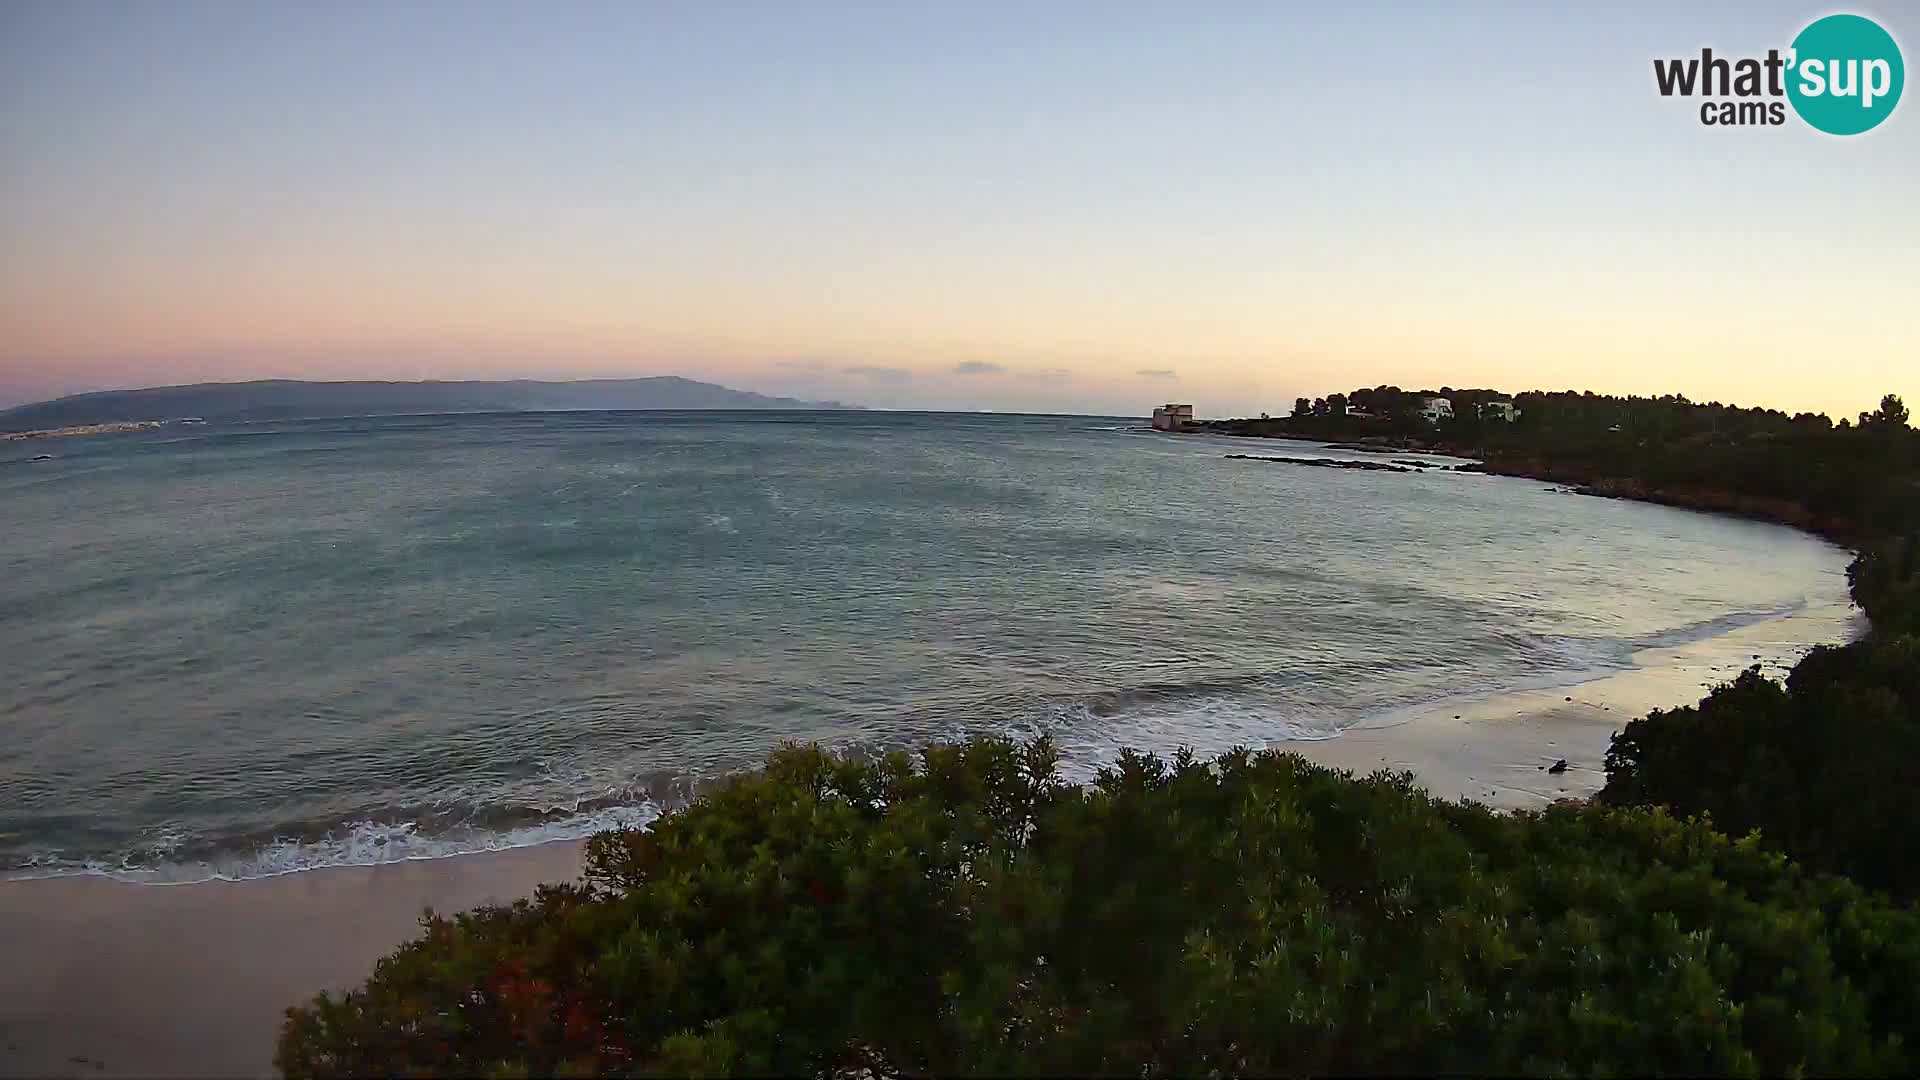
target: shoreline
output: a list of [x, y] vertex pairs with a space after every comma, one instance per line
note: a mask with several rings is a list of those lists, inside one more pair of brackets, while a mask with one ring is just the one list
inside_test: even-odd
[[[1203, 434], [1235, 439], [1305, 441], [1339, 450], [1374, 454], [1417, 453], [1458, 458], [1472, 464], [1456, 467], [1455, 471], [1523, 479], [1562, 485], [1580, 495], [1642, 502], [1798, 529], [1858, 554], [1863, 538], [1860, 528], [1844, 520], [1814, 513], [1798, 502], [1779, 498], [1745, 495], [1722, 489], [1696, 486], [1661, 487], [1576, 466], [1557, 464], [1524, 455], [1489, 453], [1483, 448], [1465, 447], [1402, 436], [1362, 436], [1341, 440], [1290, 433], [1256, 433], [1201, 425], [1176, 434]], [[1206, 421], [1208, 426], [1234, 421]]]
[[[1320, 762], [1318, 746], [1335, 747], [1344, 740], [1376, 741], [1375, 733], [1400, 729], [1413, 719], [1428, 721], [1457, 713], [1546, 712], [1566, 694], [1595, 685], [1605, 686], [1602, 697], [1646, 702], [1641, 711], [1695, 703], [1714, 683], [1732, 678], [1746, 665], [1714, 667], [1725, 675], [1692, 686], [1662, 675], [1667, 669], [1690, 665], [1693, 654], [1722, 640], [1768, 625], [1810, 627], [1795, 637], [1796, 652], [1776, 664], [1774, 655], [1791, 644], [1771, 643], [1766, 654], [1742, 654], [1756, 660], [1765, 657], [1771, 674], [1781, 677], [1806, 650], [1816, 644], [1842, 644], [1864, 633], [1864, 618], [1847, 601], [1838, 598], [1818, 604], [1709, 622], [1713, 628], [1701, 636], [1635, 648], [1624, 667], [1610, 664], [1535, 677], [1502, 688], [1458, 691], [1369, 715], [1320, 735], [1285, 737], [1254, 747], [1289, 749]], [[262, 881], [318, 871], [356, 870], [497, 855], [559, 844], [579, 844], [602, 831], [645, 826], [703, 790], [758, 765], [744, 765], [739, 769], [689, 781], [685, 790], [642, 801], [611, 803], [593, 812], [489, 834], [469, 847], [462, 840], [430, 836], [420, 843], [418, 852], [364, 861], [324, 859], [248, 860], [238, 869], [232, 860], [165, 863], [153, 866], [57, 865], [0, 872], [0, 891], [14, 884], [79, 879], [145, 887], [175, 887]], [[1063, 759], [1060, 771], [1070, 782], [1085, 782], [1120, 749], [1117, 742], [1097, 760]], [[1365, 774], [1378, 765], [1344, 754], [1327, 752], [1323, 763]], [[1426, 785], [1446, 798], [1472, 798], [1468, 785], [1443, 783]], [[1643, 685], [1674, 688], [1673, 694], [1620, 692], [1618, 688]], [[1002, 733], [1018, 739], [1030, 737], [1035, 729], [1019, 728]], [[1132, 747], [1168, 756], [1173, 745]], [[936, 741], [961, 737], [949, 734], [929, 736]], [[1199, 751], [1206, 757], [1227, 747]]]
[[[1715, 686], [1730, 681], [1751, 665], [1779, 678], [1815, 646], [1848, 643], [1865, 633], [1865, 617], [1851, 607], [1835, 605], [1808, 609], [1737, 626], [1709, 637], [1639, 650], [1628, 668], [1574, 682], [1461, 696], [1412, 706], [1348, 728], [1334, 739], [1280, 745], [1316, 763], [1364, 774], [1381, 768], [1413, 770], [1418, 783], [1437, 798], [1474, 800], [1501, 810], [1539, 810], [1562, 798], [1590, 798], [1605, 783], [1604, 760], [1612, 735], [1627, 723], [1655, 710], [1695, 704]], [[1561, 758], [1569, 762], [1566, 772], [1555, 776], [1544, 771]]]
[[[538, 885], [576, 879], [585, 841], [573, 839], [505, 849], [363, 865], [321, 867], [258, 878], [184, 883], [161, 889], [93, 873], [0, 881], [0, 979], [0, 1075], [269, 1075], [282, 1012], [322, 990], [342, 991], [362, 983], [380, 957], [416, 935], [422, 908], [448, 913], [529, 896]], [[1815, 645], [1850, 640], [1862, 630], [1862, 617], [1848, 606], [1819, 605], [1684, 643], [1642, 649], [1630, 668], [1567, 684], [1457, 696], [1388, 713], [1325, 739], [1273, 743], [1319, 764], [1366, 774], [1382, 768], [1409, 769], [1435, 798], [1477, 800], [1500, 810], [1540, 809], [1562, 798], [1587, 798], [1604, 783], [1603, 758], [1613, 731], [1650, 710], [1690, 703], [1754, 663], [1781, 672]], [[1556, 776], [1545, 769], [1563, 757], [1569, 768]]]

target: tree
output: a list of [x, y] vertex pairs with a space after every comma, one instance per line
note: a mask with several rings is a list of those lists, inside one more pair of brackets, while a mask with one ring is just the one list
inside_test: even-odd
[[1336, 393], [1330, 395], [1326, 398], [1327, 410], [1330, 415], [1338, 417], [1347, 415], [1348, 400], [1345, 394]]
[[1906, 429], [1909, 425], [1910, 413], [1899, 395], [1887, 394], [1882, 399], [1876, 413], [1861, 413], [1859, 426], [1864, 428], [1871, 426], [1895, 429]]
[[1909, 536], [1887, 540], [1861, 553], [1850, 566], [1848, 572], [1851, 591], [1855, 601], [1871, 620], [1874, 633], [1882, 635], [1920, 635], [1920, 538]]
[[1292, 415], [1295, 417], [1304, 417], [1312, 414], [1313, 408], [1310, 399], [1304, 397], [1300, 397], [1295, 399]]

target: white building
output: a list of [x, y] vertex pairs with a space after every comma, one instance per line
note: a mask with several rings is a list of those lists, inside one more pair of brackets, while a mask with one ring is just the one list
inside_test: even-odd
[[1511, 423], [1521, 414], [1512, 401], [1487, 401], [1480, 406], [1479, 414], [1483, 420], [1494, 419]]
[[1154, 409], [1152, 420], [1152, 427], [1157, 430], [1170, 431], [1181, 431], [1184, 425], [1191, 425], [1194, 421], [1193, 406], [1189, 404], [1176, 404], [1170, 403]]
[[1440, 396], [1427, 396], [1422, 399], [1421, 415], [1429, 422], [1436, 423], [1444, 419], [1451, 419], [1454, 415], [1452, 402], [1449, 398]]

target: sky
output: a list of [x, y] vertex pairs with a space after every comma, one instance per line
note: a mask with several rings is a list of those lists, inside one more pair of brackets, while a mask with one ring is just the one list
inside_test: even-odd
[[[1201, 417], [1286, 411], [1295, 397], [1382, 383], [1662, 394], [1851, 416], [1893, 391], [1920, 401], [1920, 101], [1904, 102], [1872, 133], [1839, 139], [1804, 126], [1704, 128], [1695, 103], [1656, 94], [1654, 58], [1765, 54], [1832, 9], [1804, 3], [1454, 4], [753, 2], [68, 3], [0, 3], [0, 404], [86, 389], [256, 378], [564, 378], [676, 374], [753, 390], [890, 407], [1144, 414], [1160, 401], [1192, 402]], [[1876, 19], [1920, 60], [1920, 6], [1846, 7]]]

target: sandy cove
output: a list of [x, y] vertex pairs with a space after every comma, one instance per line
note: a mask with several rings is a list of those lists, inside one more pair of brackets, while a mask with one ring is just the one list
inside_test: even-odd
[[[154, 886], [86, 876], [0, 883], [0, 1075], [268, 1075], [282, 1011], [323, 989], [345, 990], [366, 979], [377, 959], [415, 934], [423, 908], [451, 912], [528, 895], [539, 883], [572, 880], [580, 871], [581, 845], [568, 842], [442, 859], [315, 870], [250, 881]], [[1848, 640], [1863, 629], [1856, 613], [1831, 606], [1750, 625], [1702, 641], [1641, 652], [1634, 668], [1576, 685], [1440, 701], [1351, 728], [1335, 739], [1283, 744], [1317, 762], [1362, 773], [1381, 768], [1411, 769], [1434, 794], [1519, 810], [1592, 794], [1604, 782], [1603, 759], [1612, 732], [1650, 709], [1688, 703], [1755, 662], [1778, 674], [1816, 643]], [[1562, 757], [1570, 766], [1558, 776], [1545, 770]]]
[[[1317, 762], [1363, 774], [1382, 768], [1411, 770], [1432, 793], [1446, 798], [1475, 800], [1500, 809], [1540, 809], [1558, 799], [1588, 797], [1604, 785], [1604, 759], [1611, 736], [1625, 724], [1653, 710], [1697, 702], [1710, 690], [1756, 664], [1778, 678], [1816, 644], [1849, 641], [1865, 631], [1865, 621], [1853, 610], [1834, 607], [1756, 623], [1708, 639], [1638, 652], [1630, 669], [1572, 685], [1439, 701], [1358, 725], [1329, 740], [1288, 744], [1284, 747]], [[1569, 768], [1558, 776], [1545, 771], [1562, 758]]]

